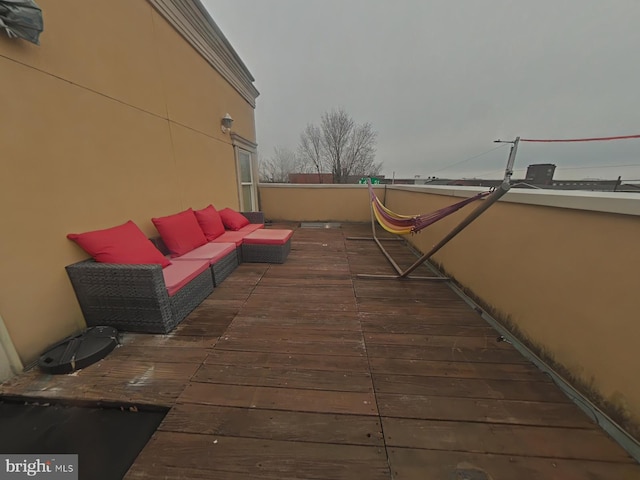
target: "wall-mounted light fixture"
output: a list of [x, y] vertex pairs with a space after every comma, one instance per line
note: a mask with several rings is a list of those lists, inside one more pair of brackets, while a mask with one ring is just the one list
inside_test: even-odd
[[233, 121], [232, 117], [227, 112], [223, 118], [222, 117], [221, 124], [221, 128], [223, 133], [228, 133], [232, 127]]

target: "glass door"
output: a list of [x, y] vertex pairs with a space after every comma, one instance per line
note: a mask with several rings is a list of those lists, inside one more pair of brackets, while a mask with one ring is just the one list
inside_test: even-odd
[[256, 192], [253, 169], [252, 154], [245, 150], [238, 148], [237, 151], [238, 175], [239, 181], [240, 206], [242, 211], [255, 211], [257, 206], [256, 196]]

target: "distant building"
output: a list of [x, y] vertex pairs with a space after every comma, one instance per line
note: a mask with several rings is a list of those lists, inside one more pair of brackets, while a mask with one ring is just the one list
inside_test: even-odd
[[[296, 184], [334, 184], [334, 178], [332, 173], [289, 173], [289, 183]], [[357, 184], [363, 176], [357, 175], [351, 175], [345, 183], [352, 184]], [[381, 179], [380, 183], [384, 183], [385, 175], [376, 175], [376, 178]]]
[[[512, 179], [511, 184], [513, 188], [534, 189], [573, 190], [611, 192], [640, 192], [640, 184], [623, 184], [620, 177], [616, 180], [583, 179], [579, 180], [553, 180], [556, 165], [547, 163], [543, 164], [533, 164], [528, 166], [525, 179]], [[476, 178], [464, 179], [444, 179], [433, 177], [422, 178], [415, 176], [414, 178], [404, 179], [385, 179], [382, 183], [408, 184], [419, 185], [447, 185], [460, 186], [497, 187], [502, 183], [503, 179], [480, 179]]]
[[553, 178], [556, 167], [555, 164], [533, 164], [528, 166], [526, 175], [525, 182], [534, 185], [552, 185]]
[[554, 180], [548, 188], [559, 190], [577, 190], [600, 191], [620, 191], [621, 182], [619, 178], [618, 180]]

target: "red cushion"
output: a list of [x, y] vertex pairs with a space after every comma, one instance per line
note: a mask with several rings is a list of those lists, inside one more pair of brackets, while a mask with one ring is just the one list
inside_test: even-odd
[[125, 224], [107, 229], [94, 231], [78, 234], [68, 234], [67, 238], [73, 240], [98, 262], [105, 263], [136, 264], [159, 264], [165, 267], [171, 264], [143, 233], [135, 223], [128, 220]]
[[242, 245], [243, 239], [246, 235], [246, 234], [239, 231], [232, 231], [228, 230], [230, 231], [225, 231], [225, 233], [219, 237], [214, 240], [213, 243], [234, 243], [238, 247]]
[[214, 240], [225, 232], [225, 228], [220, 215], [213, 205], [209, 205], [209, 206], [201, 210], [194, 211], [197, 220], [208, 242]]
[[239, 233], [243, 234], [244, 236], [248, 235], [248, 234], [260, 229], [264, 229], [264, 224], [260, 223], [256, 224], [249, 223], [251, 224], [246, 225], [237, 231]]
[[184, 255], [175, 259], [175, 261], [196, 259], [201, 260], [208, 260], [210, 264], [216, 263], [230, 253], [236, 251], [236, 243], [225, 243], [211, 242], [199, 247]]
[[169, 216], [154, 218], [152, 220], [172, 256], [180, 256], [208, 242], [199, 225], [193, 210], [191, 208], [182, 212]]
[[249, 220], [240, 213], [229, 208], [226, 208], [219, 211], [224, 226], [228, 229], [236, 231], [249, 224]]
[[294, 231], [285, 229], [263, 229], [261, 230], [257, 230], [249, 234], [243, 239], [243, 243], [248, 244], [275, 245], [284, 245], [291, 237]]
[[183, 260], [174, 262], [170, 266], [163, 270], [163, 276], [169, 297], [172, 296], [196, 277], [209, 268], [209, 262], [206, 260]]

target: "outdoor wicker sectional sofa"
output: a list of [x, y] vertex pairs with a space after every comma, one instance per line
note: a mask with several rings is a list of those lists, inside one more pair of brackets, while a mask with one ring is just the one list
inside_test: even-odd
[[[250, 222], [236, 230], [226, 230], [212, 240], [193, 248], [183, 243], [176, 247], [175, 241], [162, 234], [167, 225], [162, 225], [161, 219], [152, 219], [162, 236], [144, 240], [146, 244], [140, 246], [150, 255], [161, 255], [156, 263], [117, 263], [101, 258], [85, 260], [65, 267], [88, 326], [106, 325], [125, 331], [134, 331], [154, 333], [169, 333], [195, 308], [241, 263], [242, 239], [264, 226], [264, 218], [261, 212], [249, 212], [241, 214]], [[71, 234], [67, 236], [89, 251], [78, 237], [85, 234]], [[113, 228], [137, 228], [132, 221], [122, 226]], [[175, 249], [190, 249], [176, 256]], [[156, 252], [147, 252], [149, 246]], [[172, 255], [172, 248], [166, 247], [168, 242], [174, 250]], [[190, 209], [175, 216], [186, 214]]]

